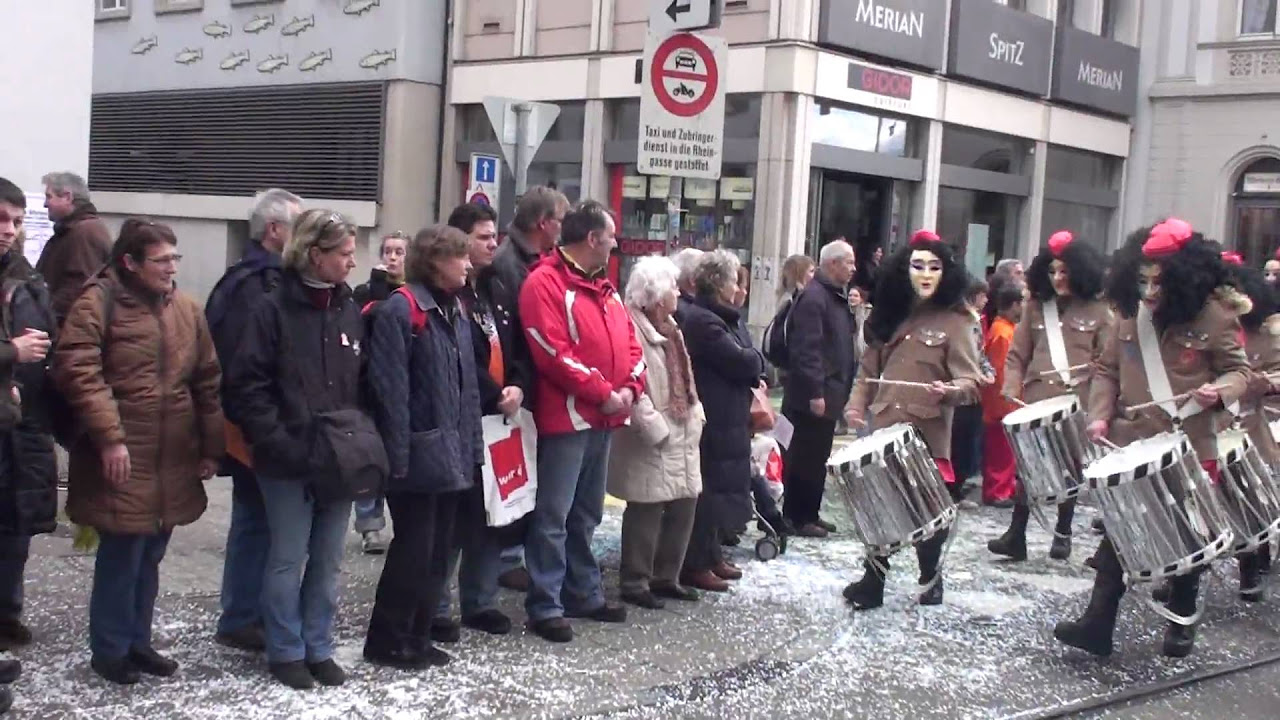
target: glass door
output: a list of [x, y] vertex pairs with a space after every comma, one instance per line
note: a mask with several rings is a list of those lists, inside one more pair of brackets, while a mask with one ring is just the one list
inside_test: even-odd
[[1267, 260], [1273, 257], [1280, 244], [1280, 199], [1240, 199], [1235, 202], [1234, 234], [1237, 250], [1243, 254], [1247, 266], [1259, 267]]

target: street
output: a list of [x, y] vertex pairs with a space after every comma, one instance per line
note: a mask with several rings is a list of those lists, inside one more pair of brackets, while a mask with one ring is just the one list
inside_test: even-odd
[[[1002, 531], [1009, 511], [964, 510], [946, 559], [946, 604], [924, 609], [914, 604], [915, 560], [911, 554], [895, 555], [885, 607], [854, 616], [839, 595], [861, 561], [861, 547], [844, 531], [827, 540], [794, 540], [787, 555], [765, 564], [749, 556], [754, 531], [732, 552], [747, 574], [730, 593], [689, 605], [671, 601], [663, 611], [632, 610], [628, 624], [617, 627], [575, 620], [576, 641], [564, 647], [547, 643], [519, 628], [509, 637], [489, 637], [465, 630], [460, 645], [444, 647], [457, 658], [448, 668], [415, 674], [372, 667], [361, 660], [363, 633], [381, 560], [359, 554], [357, 534], [351, 534], [342, 581], [338, 660], [351, 674], [343, 688], [297, 693], [270, 680], [263, 660], [213, 643], [229, 497], [229, 481], [212, 480], [210, 509], [200, 522], [176, 531], [163, 565], [155, 645], [183, 664], [177, 677], [122, 688], [105, 683], [88, 669], [87, 601], [93, 558], [72, 550], [69, 537], [38, 538], [28, 568], [28, 617], [37, 642], [19, 653], [26, 668], [16, 687], [15, 718], [445, 718], [449, 717], [786, 718], [1028, 718], [1272, 654], [1280, 647], [1280, 630], [1272, 604], [1248, 608], [1234, 598], [1234, 569], [1221, 564], [1205, 583], [1209, 605], [1195, 654], [1182, 661], [1158, 655], [1162, 626], [1132, 591], [1123, 604], [1115, 656], [1103, 662], [1063, 648], [1051, 636], [1052, 623], [1082, 611], [1092, 576], [1083, 563], [1097, 542], [1086, 529], [1093, 512], [1085, 507], [1076, 517], [1076, 550], [1067, 564], [1048, 560], [1046, 533], [1032, 523], [1029, 562], [1016, 565], [993, 560], [984, 542]], [[1094, 715], [1137, 719], [1193, 717], [1273, 718], [1279, 669], [1271, 665]], [[615, 587], [621, 509], [611, 501], [596, 539], [610, 592]], [[519, 596], [503, 590], [502, 606], [520, 625], [524, 618]], [[843, 509], [829, 501], [823, 512], [839, 524]]]

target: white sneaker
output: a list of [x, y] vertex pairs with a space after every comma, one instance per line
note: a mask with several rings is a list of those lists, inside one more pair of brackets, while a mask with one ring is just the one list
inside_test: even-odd
[[383, 536], [382, 531], [376, 530], [367, 531], [362, 534], [362, 549], [365, 554], [374, 555], [383, 555], [387, 550], [388, 542]]

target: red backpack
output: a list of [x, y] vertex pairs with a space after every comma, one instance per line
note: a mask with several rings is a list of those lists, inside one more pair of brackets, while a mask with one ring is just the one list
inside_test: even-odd
[[[421, 308], [408, 285], [403, 285], [395, 290], [393, 294], [399, 294], [404, 296], [408, 302], [410, 314], [411, 330], [415, 337], [424, 330], [428, 322], [428, 312]], [[365, 304], [361, 311], [362, 316], [366, 322], [366, 335], [370, 334], [368, 324], [372, 310], [383, 301], [375, 300]]]

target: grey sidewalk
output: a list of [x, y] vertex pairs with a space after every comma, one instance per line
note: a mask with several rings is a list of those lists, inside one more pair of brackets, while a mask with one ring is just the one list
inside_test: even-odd
[[[1055, 621], [1081, 612], [1092, 576], [1082, 564], [1097, 540], [1078, 530], [1075, 553], [1067, 564], [1047, 560], [1047, 535], [1033, 526], [1029, 563], [1003, 564], [987, 555], [984, 543], [1003, 529], [1008, 511], [964, 511], [946, 563], [946, 605], [921, 609], [912, 602], [916, 567], [911, 554], [895, 556], [886, 607], [869, 613], [851, 614], [839, 592], [857, 571], [862, 549], [845, 533], [824, 541], [796, 540], [787, 556], [762, 564], [737, 550], [746, 574], [731, 593], [658, 611], [632, 610], [630, 623], [616, 627], [575, 620], [578, 639], [567, 647], [548, 644], [522, 629], [499, 639], [465, 631], [450, 667], [414, 674], [374, 668], [359, 657], [380, 560], [359, 554], [357, 535], [351, 534], [342, 586], [338, 659], [352, 675], [345, 687], [296, 694], [268, 678], [263, 660], [213, 644], [230, 483], [212, 481], [210, 511], [198, 524], [177, 530], [162, 568], [162, 596], [156, 618], [157, 645], [183, 664], [178, 676], [121, 689], [99, 680], [88, 668], [86, 607], [93, 558], [72, 552], [68, 538], [38, 539], [28, 572], [28, 617], [38, 641], [20, 653], [26, 672], [16, 686], [15, 718], [272, 718], [571, 717], [589, 715], [643, 718], [1022, 718], [1044, 709], [1265, 654], [1280, 645], [1273, 605], [1246, 607], [1234, 599], [1234, 568], [1219, 568], [1217, 580], [1207, 581], [1209, 605], [1196, 653], [1182, 662], [1158, 657], [1161, 624], [1131, 596], [1124, 601], [1115, 657], [1103, 663], [1061, 648], [1049, 634]], [[596, 540], [611, 594], [615, 587], [620, 512], [611, 506]], [[525, 620], [519, 596], [503, 591], [502, 604], [519, 624]], [[843, 513], [829, 503], [825, 511], [839, 524]], [[1085, 528], [1092, 515], [1083, 511], [1076, 527]]]

